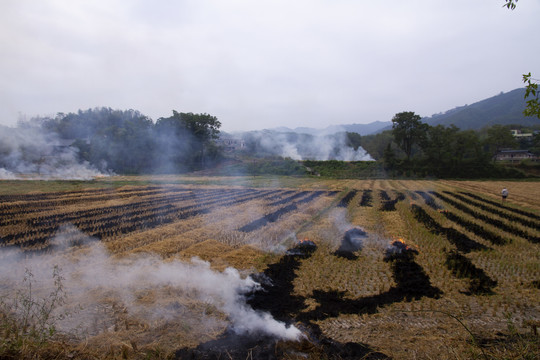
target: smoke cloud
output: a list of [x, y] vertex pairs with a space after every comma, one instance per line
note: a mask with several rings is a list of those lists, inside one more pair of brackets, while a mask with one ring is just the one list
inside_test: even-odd
[[362, 147], [354, 148], [347, 144], [347, 136], [346, 132], [329, 134], [317, 134], [313, 135], [309, 134], [285, 133], [267, 130], [269, 131], [257, 131], [240, 134], [240, 137], [245, 141], [247, 150], [250, 153], [279, 156], [296, 160], [331, 160], [354, 161], [372, 161], [373, 159]]
[[18, 179], [41, 180], [61, 179], [72, 180], [88, 180], [98, 176], [105, 176], [87, 162], [78, 160], [78, 149], [74, 147], [68, 142], [63, 141], [55, 134], [35, 126], [27, 126], [15, 128], [0, 126], [0, 179]]
[[[60, 313], [78, 309], [74, 315], [61, 321], [57, 325], [58, 329], [71, 334], [77, 332], [82, 335], [96, 334], [90, 325], [107, 322], [104, 312], [98, 313], [94, 310], [105, 301], [112, 299], [120, 306], [126, 309], [127, 313], [149, 322], [159, 319], [167, 318], [172, 321], [187, 314], [181, 309], [185, 306], [176, 302], [180, 297], [193, 297], [198, 301], [214, 307], [226, 315], [232, 329], [238, 333], [263, 333], [285, 340], [298, 340], [302, 334], [297, 328], [277, 321], [268, 313], [256, 312], [246, 304], [244, 295], [258, 288], [259, 284], [248, 276], [242, 276], [235, 268], [228, 268], [222, 272], [212, 271], [209, 263], [195, 258], [190, 263], [177, 260], [165, 261], [157, 256], [149, 255], [117, 259], [110, 255], [102, 243], [86, 236], [71, 225], [61, 229], [52, 241], [54, 245], [54, 251], [49, 254], [36, 255], [24, 258], [21, 254], [12, 250], [3, 250], [0, 254], [0, 282], [5, 285], [0, 286], [0, 296], [7, 297], [21, 287], [21, 281], [28, 270], [32, 273], [37, 286], [33, 286], [34, 296], [48, 297], [55, 285], [51, 272], [55, 265], [61, 270], [67, 302], [60, 308], [56, 310]], [[162, 294], [154, 295], [162, 291], [175, 299], [175, 306], [164, 305]], [[154, 298], [154, 301], [140, 301], [145, 297]]]

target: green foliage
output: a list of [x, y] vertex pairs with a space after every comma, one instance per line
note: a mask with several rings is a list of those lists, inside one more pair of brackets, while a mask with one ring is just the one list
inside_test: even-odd
[[193, 170], [203, 168], [207, 163], [211, 163], [219, 157], [219, 151], [212, 141], [219, 137], [221, 123], [213, 116], [205, 114], [181, 113], [173, 110], [173, 116], [168, 118], [161, 118], [157, 121], [155, 135], [159, 142], [156, 157], [161, 165], [157, 172], [174, 172], [183, 167], [186, 170]]
[[219, 135], [221, 124], [216, 117], [208, 114], [181, 113], [174, 110], [173, 111], [173, 118], [177, 120], [187, 130], [197, 139], [202, 143], [205, 143], [212, 139], [217, 139]]
[[349, 147], [353, 148], [355, 151], [361, 146], [362, 142], [362, 138], [360, 134], [352, 132], [346, 132], [346, 145]]
[[[462, 131], [457, 127], [453, 125], [446, 127], [442, 125], [431, 126], [421, 123], [419, 117], [411, 112], [404, 112], [396, 115], [393, 120], [394, 126], [392, 132], [393, 138], [405, 155], [405, 159], [395, 152], [399, 149], [392, 147], [392, 139], [385, 139], [384, 143], [380, 140], [376, 146], [387, 144], [381, 159], [385, 169], [393, 176], [419, 177], [458, 178], [524, 178], [524, 173], [515, 168], [502, 166], [492, 162], [496, 153], [503, 148], [516, 148], [519, 144], [511, 133], [510, 126], [496, 125], [487, 128], [480, 132], [469, 130]], [[418, 150], [414, 151], [416, 145]]]
[[68, 140], [79, 150], [78, 155], [80, 160], [88, 162], [100, 171], [124, 174], [155, 173], [175, 173], [199, 169], [220, 159], [221, 153], [213, 141], [218, 137], [221, 124], [216, 117], [206, 114], [182, 113], [173, 110], [173, 116], [166, 118], [159, 118], [155, 125], [149, 118], [134, 110], [125, 111], [108, 108], [96, 108], [69, 114], [59, 113], [55, 118], [37, 118], [32, 121], [47, 131], [57, 134], [60, 139]]
[[332, 178], [342, 179], [349, 178], [375, 178], [383, 176], [384, 171], [379, 163], [372, 161], [354, 161], [350, 162], [334, 160], [321, 161], [313, 160], [306, 160], [302, 162], [306, 167], [310, 169], [312, 174]]
[[289, 158], [271, 157], [273, 158], [252, 159], [248, 159], [243, 162], [227, 167], [224, 172], [231, 174], [237, 174], [254, 176], [263, 175], [297, 176], [302, 176], [307, 174], [307, 169], [298, 161]]
[[516, 7], [516, 3], [519, 1], [517, 0], [505, 0], [505, 5], [504, 3], [503, 7], [507, 7], [509, 9], [514, 10]]
[[515, 148], [518, 144], [516, 140], [512, 134], [509, 127], [504, 126], [500, 125], [495, 125], [487, 129], [487, 137], [485, 142], [490, 152], [494, 155], [499, 151], [504, 148]]
[[[524, 115], [527, 116], [536, 117], [540, 120], [540, 98], [539, 100], [540, 93], [538, 90], [538, 80], [532, 78], [530, 73], [523, 75], [523, 82], [526, 83], [526, 89], [524, 97], [526, 100], [527, 106], [524, 111]], [[527, 98], [532, 97], [529, 99]]]
[[408, 161], [410, 160], [413, 150], [414, 145], [422, 143], [425, 139], [428, 126], [427, 124], [421, 122], [421, 117], [413, 112], [403, 112], [396, 114], [392, 120], [393, 126], [392, 132], [394, 137], [394, 140], [403, 151], [405, 154]]
[[[378, 160], [384, 159], [383, 158], [386, 150], [389, 144], [393, 142], [392, 130], [388, 130], [377, 134], [362, 136], [361, 141], [361, 145], [363, 149], [372, 156], [373, 159]], [[400, 149], [396, 148], [392, 150], [394, 151], [396, 157], [403, 156], [405, 155]]]

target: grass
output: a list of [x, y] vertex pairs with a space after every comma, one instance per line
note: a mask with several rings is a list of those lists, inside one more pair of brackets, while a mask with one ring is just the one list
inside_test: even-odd
[[[325, 336], [340, 342], [361, 342], [393, 358], [486, 359], [534, 358], [539, 356], [538, 338], [526, 324], [540, 319], [540, 288], [531, 285], [540, 279], [540, 247], [514, 235], [510, 244], [495, 245], [464, 228], [452, 223], [436, 211], [424, 204], [422, 198], [410, 198], [415, 191], [467, 191], [492, 200], [499, 200], [500, 189], [506, 185], [511, 192], [507, 205], [540, 214], [540, 182], [389, 180], [339, 180], [286, 177], [226, 177], [161, 176], [157, 177], [114, 177], [87, 182], [67, 181], [0, 181], [0, 194], [29, 194], [41, 192], [67, 192], [57, 198], [70, 198], [69, 192], [100, 188], [133, 190], [128, 197], [105, 196], [103, 200], [77, 195], [81, 202], [42, 210], [43, 214], [97, 209], [161, 198], [144, 191], [147, 185], [170, 189], [215, 189], [219, 192], [234, 188], [305, 190], [338, 190], [339, 194], [321, 196], [255, 231], [244, 233], [237, 231], [241, 227], [288, 204], [270, 206], [271, 200], [253, 199], [247, 202], [214, 208], [211, 212], [159, 226], [104, 238], [102, 242], [119, 262], [133, 255], [156, 254], [166, 261], [199, 257], [209, 262], [214, 269], [221, 271], [230, 265], [247, 274], [264, 270], [268, 265], [278, 263], [281, 257], [278, 245], [289, 245], [297, 239], [309, 238], [319, 246], [314, 254], [301, 262], [294, 275], [294, 294], [305, 299], [305, 314], [320, 305], [314, 295], [318, 291], [343, 293], [343, 298], [353, 301], [387, 292], [395, 283], [390, 265], [384, 261], [385, 249], [393, 238], [399, 237], [419, 252], [414, 259], [428, 276], [432, 285], [441, 289], [444, 295], [437, 299], [427, 297], [381, 305], [374, 314], [344, 314], [316, 322]], [[109, 326], [81, 338], [56, 332], [38, 347], [18, 347], [20, 357], [63, 358], [81, 357], [98, 358], [172, 358], [175, 350], [183, 346], [192, 346], [217, 337], [223, 331], [226, 318], [215, 308], [175, 288], [150, 288], [138, 293], [137, 302], [155, 302], [164, 308], [181, 309], [186, 315], [178, 322], [142, 319], [133, 311], [123, 312], [127, 306], [110, 294], [97, 291], [91, 297], [97, 301], [80, 304], [85, 308], [94, 307], [116, 320]], [[475, 251], [461, 255], [498, 283], [491, 294], [467, 295], [469, 280], [455, 275], [445, 266], [446, 254], [456, 249], [444, 236], [431, 233], [413, 217], [410, 204], [412, 200], [444, 226], [452, 227], [493, 250]], [[363, 227], [369, 236], [355, 261], [334, 256], [344, 232], [354, 226]], [[399, 191], [407, 197], [397, 202], [395, 211], [381, 211], [380, 190], [384, 190], [394, 199]], [[340, 198], [351, 190], [358, 190], [346, 208], [336, 208]], [[360, 206], [362, 190], [372, 190], [372, 206]], [[81, 256], [85, 251], [83, 246], [79, 251], [60, 253], [56, 256]], [[196, 199], [170, 203], [175, 207], [196, 204]], [[477, 221], [489, 231], [500, 231], [492, 225]], [[461, 217], [471, 220], [471, 215], [452, 208]], [[440, 199], [435, 200], [444, 207], [451, 206]], [[540, 231], [528, 228], [537, 237]], [[203, 325], [193, 319], [205, 319]]]

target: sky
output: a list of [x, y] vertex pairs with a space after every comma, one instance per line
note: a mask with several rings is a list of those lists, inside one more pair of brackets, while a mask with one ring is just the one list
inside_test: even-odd
[[172, 111], [212, 114], [218, 118], [224, 131], [245, 131], [282, 126], [324, 128], [331, 125], [390, 121], [396, 113], [409, 110], [425, 117], [524, 86], [521, 75], [529, 72], [540, 79], [540, 20], [540, 0], [521, 0], [514, 11], [503, 8], [504, 0], [397, 0], [375, 1], [349, 0], [62, 0], [1, 0], [0, 8], [0, 125], [15, 126], [18, 120], [103, 106], [122, 110], [135, 109], [155, 120], [172, 115]]

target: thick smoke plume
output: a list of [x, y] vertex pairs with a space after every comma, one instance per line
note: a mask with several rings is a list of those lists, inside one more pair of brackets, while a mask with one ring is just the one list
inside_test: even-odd
[[87, 162], [78, 160], [78, 149], [63, 141], [54, 133], [44, 131], [41, 127], [27, 126], [15, 128], [0, 126], [0, 179], [29, 179], [44, 180], [55, 179], [78, 180], [88, 180], [98, 176], [105, 176]]
[[262, 131], [260, 132], [251, 132], [242, 134], [241, 136], [246, 145], [247, 151], [252, 154], [271, 155], [279, 156], [296, 160], [331, 160], [354, 161], [371, 161], [374, 159], [361, 147], [354, 148], [347, 143], [347, 136], [346, 132], [330, 134], [319, 134], [315, 135], [291, 133], [284, 133], [272, 131]]
[[[277, 321], [269, 314], [255, 311], [245, 303], [244, 295], [258, 288], [259, 284], [250, 277], [243, 277], [235, 268], [228, 268], [222, 272], [213, 271], [208, 263], [196, 258], [189, 263], [177, 260], [165, 261], [157, 256], [147, 255], [118, 259], [111, 256], [101, 242], [92, 240], [72, 226], [63, 228], [53, 240], [54, 253], [24, 257], [15, 251], [5, 250], [0, 253], [0, 282], [5, 285], [0, 286], [0, 296], [9, 298], [16, 291], [28, 270], [33, 274], [36, 286], [33, 287], [34, 296], [47, 297], [55, 287], [52, 271], [55, 265], [61, 270], [67, 302], [56, 311], [60, 313], [78, 309], [73, 316], [57, 323], [58, 330], [70, 333], [77, 332], [84, 336], [94, 332], [89, 326], [98, 322], [105, 323], [104, 314], [93, 311], [105, 299], [113, 299], [130, 314], [149, 322], [169, 317], [173, 321], [180, 316], [187, 316], [182, 309], [183, 305], [176, 302], [181, 296], [194, 297], [197, 301], [213, 306], [227, 316], [231, 328], [238, 333], [263, 333], [280, 339], [298, 340], [302, 333], [296, 328]], [[163, 306], [163, 299], [155, 294], [159, 301], [140, 302], [141, 294], [164, 291], [169, 294], [174, 294], [175, 306]]]

